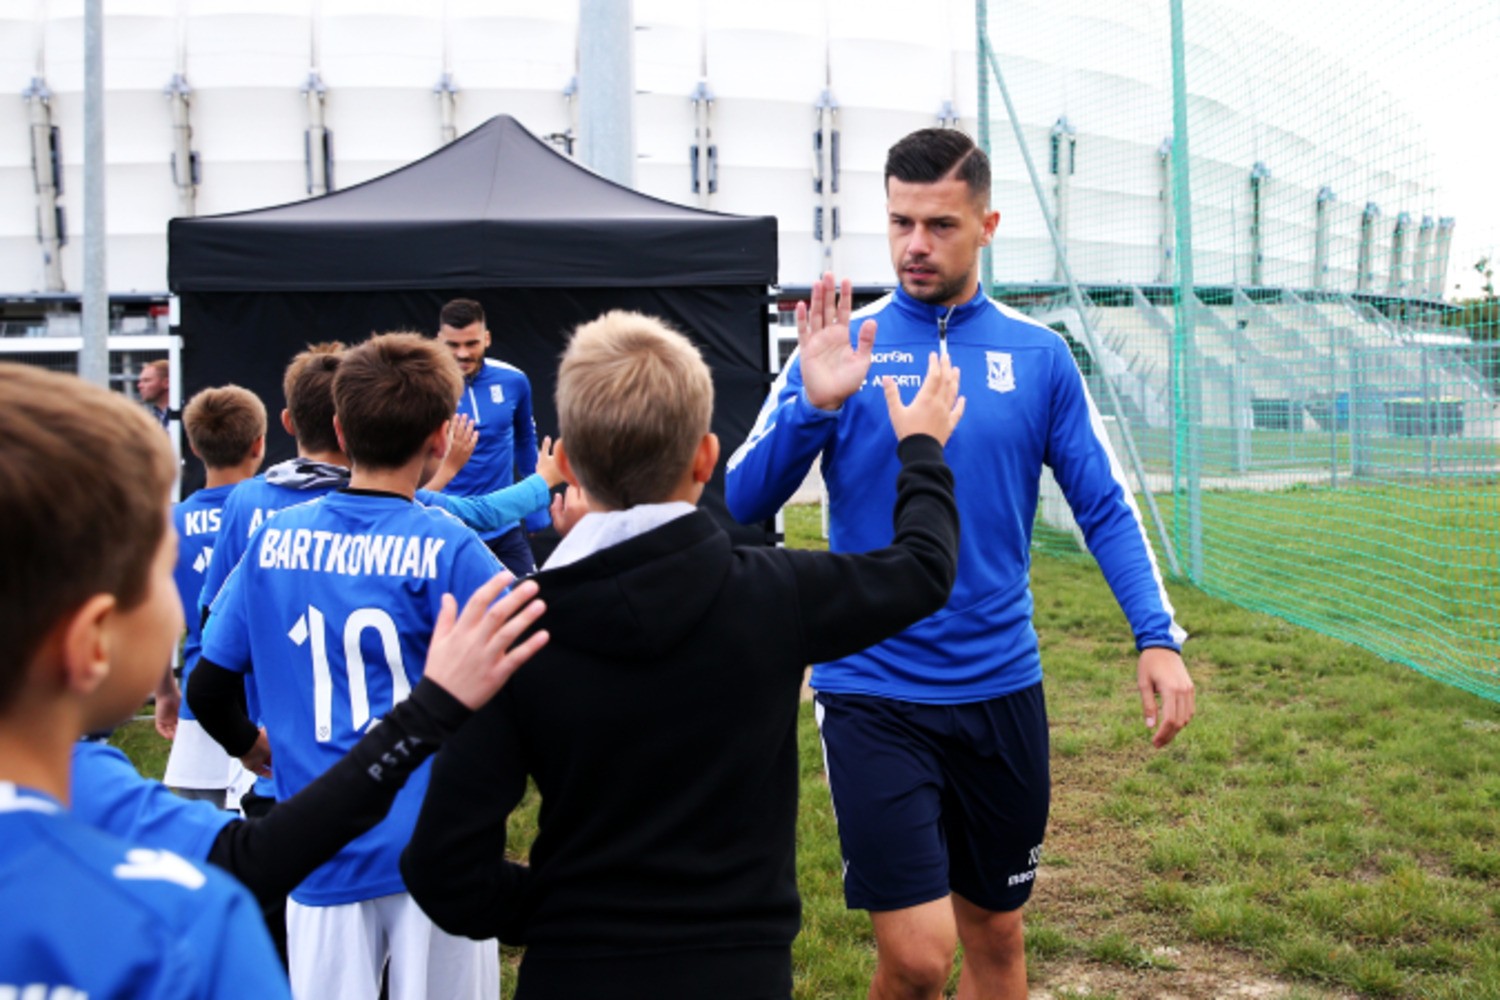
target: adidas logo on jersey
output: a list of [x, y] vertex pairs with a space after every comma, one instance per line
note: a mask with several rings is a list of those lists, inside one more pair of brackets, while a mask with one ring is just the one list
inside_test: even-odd
[[67, 985], [48, 985], [44, 983], [18, 984], [15, 985], [0, 983], [0, 1000], [88, 1000], [88, 993]]
[[438, 579], [437, 557], [447, 540], [433, 537], [386, 535], [352, 535], [324, 530], [300, 528], [283, 530], [267, 527], [261, 537], [257, 560], [260, 567], [268, 569], [300, 570], [348, 575], [399, 576], [423, 579]]
[[205, 884], [206, 876], [185, 859], [171, 852], [137, 848], [126, 852], [126, 861], [116, 865], [113, 871], [115, 877], [124, 880], [143, 880], [172, 882], [190, 890], [197, 890]]

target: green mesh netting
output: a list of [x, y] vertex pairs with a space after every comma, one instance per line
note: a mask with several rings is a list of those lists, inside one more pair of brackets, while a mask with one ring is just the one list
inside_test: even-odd
[[[1487, 117], [1500, 90], [1500, 5], [1487, 0], [1294, 4], [1278, 0], [1176, 0], [1172, 3], [980, 0], [977, 25], [981, 141], [991, 154], [1002, 228], [984, 272], [991, 291], [1069, 338], [1165, 566], [1218, 596], [1358, 644], [1451, 684], [1500, 701], [1500, 313], [1493, 278], [1500, 236], [1500, 189]], [[1036, 547], [1076, 551], [1077, 533], [1056, 488], [1045, 482]]]

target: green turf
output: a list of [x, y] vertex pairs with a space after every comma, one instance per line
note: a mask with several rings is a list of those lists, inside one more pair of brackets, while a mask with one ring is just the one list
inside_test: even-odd
[[[1500, 1000], [1500, 706], [1438, 683], [1351, 645], [1222, 601], [1184, 583], [1171, 585], [1180, 620], [1194, 636], [1186, 651], [1198, 692], [1198, 718], [1164, 752], [1150, 749], [1134, 687], [1133, 650], [1122, 616], [1090, 558], [1038, 553], [1033, 568], [1037, 626], [1042, 642], [1053, 743], [1054, 802], [1041, 875], [1028, 913], [1027, 954], [1033, 991], [1074, 998], [1272, 996], [1285, 1000], [1325, 1000], [1347, 996]], [[810, 705], [801, 719], [802, 783], [798, 838], [805, 927], [794, 949], [797, 1000], [842, 1000], [863, 995], [875, 961], [868, 919], [843, 907], [838, 846]], [[159, 774], [163, 747], [146, 721], [123, 728], [115, 739]], [[817, 508], [790, 508], [786, 526], [792, 545], [820, 546]], [[520, 858], [535, 831], [537, 802], [532, 794], [512, 819], [512, 854]], [[506, 972], [503, 993], [512, 995], [514, 972]]]
[[[1125, 997], [1230, 995], [1249, 977], [1264, 976], [1300, 996], [1500, 997], [1500, 706], [1437, 683], [1352, 645], [1219, 600], [1181, 582], [1170, 586], [1180, 620], [1193, 636], [1186, 653], [1198, 691], [1198, 718], [1169, 749], [1150, 750], [1134, 686], [1134, 655], [1125, 621], [1091, 559], [1074, 554], [1035, 556], [1033, 578], [1053, 737], [1054, 807], [1041, 878], [1028, 915], [1028, 955], [1034, 987], [1069, 996], [1067, 982], [1083, 966], [1110, 984], [1092, 994]], [[871, 951], [868, 931], [857, 923], [824, 925], [818, 939], [799, 942], [799, 983], [822, 982], [833, 969], [866, 969]], [[836, 905], [828, 880], [835, 847], [805, 834], [820, 825], [805, 818], [801, 855], [804, 894], [813, 913]], [[789, 508], [786, 531], [792, 544], [820, 546], [817, 508]], [[827, 804], [813, 760], [804, 787], [804, 811]], [[1295, 515], [1289, 510], [1283, 525], [1296, 545]], [[853, 996], [808, 988], [798, 996]]]

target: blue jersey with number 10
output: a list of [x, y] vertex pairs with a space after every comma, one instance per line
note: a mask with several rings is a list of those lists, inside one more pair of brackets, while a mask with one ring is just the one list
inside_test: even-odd
[[[203, 656], [224, 668], [250, 674], [270, 741], [278, 798], [292, 796], [339, 759], [420, 679], [444, 592], [463, 602], [502, 567], [474, 532], [447, 513], [395, 495], [347, 491], [284, 510], [259, 528], [216, 601], [204, 635]], [[337, 905], [404, 891], [397, 859], [410, 835], [428, 781], [426, 765], [412, 776], [384, 821], [353, 842], [301, 884], [292, 896], [303, 905]]]

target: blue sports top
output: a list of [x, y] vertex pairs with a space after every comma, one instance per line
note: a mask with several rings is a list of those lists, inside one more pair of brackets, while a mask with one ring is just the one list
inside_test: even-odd
[[[537, 443], [529, 379], [520, 369], [492, 358], [485, 358], [476, 374], [466, 379], [456, 412], [472, 418], [479, 435], [474, 452], [465, 465], [443, 491], [454, 496], [480, 496], [508, 487], [536, 471]], [[548, 522], [544, 513], [534, 513], [526, 518], [526, 529], [536, 531], [546, 527]], [[518, 516], [498, 529], [484, 533], [487, 539], [514, 528]]]
[[250, 537], [263, 522], [283, 509], [315, 499], [347, 484], [348, 470], [292, 458], [234, 486], [222, 505], [219, 534], [205, 573], [199, 599], [200, 610], [209, 608], [245, 551]]
[[[270, 742], [278, 799], [294, 795], [339, 759], [397, 702], [405, 699], [422, 672], [444, 592], [461, 602], [502, 568], [476, 534], [448, 513], [395, 495], [346, 491], [281, 511], [257, 530], [244, 557], [215, 602], [204, 636], [203, 656], [223, 668], [250, 675]], [[409, 838], [428, 781], [426, 764], [410, 778], [384, 821], [352, 842], [301, 884], [292, 897], [306, 905], [337, 905], [405, 891], [397, 868], [399, 853]]]
[[[295, 458], [274, 465], [261, 474], [237, 484], [225, 500], [221, 511], [219, 534], [205, 572], [195, 616], [201, 624], [203, 611], [209, 609], [245, 551], [250, 537], [263, 522], [285, 508], [318, 498], [346, 484], [349, 476], [348, 469]], [[254, 787], [257, 794], [269, 798], [277, 798], [275, 778], [257, 777]], [[259, 724], [261, 716], [257, 695], [253, 685], [246, 685], [248, 715]]]
[[144, 778], [118, 748], [94, 741], [80, 741], [74, 744], [71, 763], [72, 814], [84, 823], [130, 842], [169, 850], [195, 862], [205, 862], [214, 842], [224, 827], [238, 819], [237, 814], [200, 800], [190, 800], [174, 794], [163, 783]]
[[490, 535], [508, 529], [522, 518], [540, 511], [546, 512], [552, 495], [545, 479], [540, 474], [532, 473], [513, 485], [489, 493], [472, 496], [461, 496], [421, 489], [416, 491], [415, 499], [424, 505], [443, 508], [482, 535]]
[[961, 527], [957, 582], [944, 609], [863, 653], [814, 667], [812, 683], [819, 690], [939, 704], [988, 700], [1031, 685], [1042, 679], [1029, 582], [1030, 544], [1043, 465], [1051, 469], [1134, 632], [1137, 647], [1179, 647], [1186, 635], [1176, 622], [1131, 492], [1068, 345], [1055, 331], [979, 293], [961, 306], [935, 306], [916, 301], [899, 288], [851, 318], [851, 344], [865, 318], [879, 323], [868, 381], [834, 413], [813, 408], [803, 392], [800, 360], [795, 354], [775, 383], [751, 433], [727, 464], [726, 499], [733, 516], [745, 523], [771, 518], [799, 486], [819, 452], [829, 497], [830, 549], [842, 552], [867, 551], [890, 543], [898, 460], [880, 379], [891, 375], [909, 402], [926, 373], [929, 353], [946, 350], [959, 370], [967, 412], [946, 446], [946, 459], [954, 471]]
[[[183, 648], [181, 685], [185, 690], [191, 671], [199, 656], [201, 641], [201, 616], [199, 600], [204, 578], [219, 530], [223, 505], [235, 483], [198, 490], [173, 506], [173, 519], [179, 542], [178, 555], [174, 575], [186, 623], [186, 637]], [[191, 720], [195, 718], [184, 698], [179, 709], [180, 718]]]
[[288, 986], [258, 908], [248, 893], [220, 871], [201, 868], [171, 852], [140, 847], [91, 827], [63, 811], [52, 797], [0, 782], [0, 912], [10, 915], [0, 941], [0, 996], [88, 997], [92, 1000], [223, 1000], [242, 997], [289, 998]]

